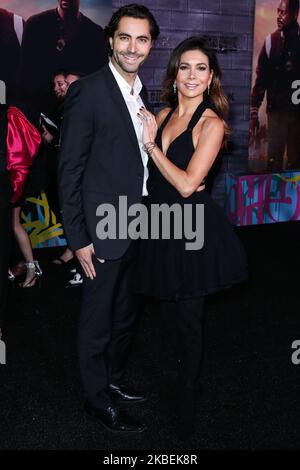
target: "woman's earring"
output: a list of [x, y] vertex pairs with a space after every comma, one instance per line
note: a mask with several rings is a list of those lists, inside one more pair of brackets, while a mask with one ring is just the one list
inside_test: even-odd
[[210, 82], [208, 85], [208, 96], [210, 93]]
[[173, 83], [173, 89], [175, 95], [177, 91], [177, 89], [176, 82]]

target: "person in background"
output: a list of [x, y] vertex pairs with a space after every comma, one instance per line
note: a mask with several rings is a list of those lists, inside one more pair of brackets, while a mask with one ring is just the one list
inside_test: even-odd
[[19, 16], [0, 7], [0, 56], [1, 60], [0, 71], [0, 81], [4, 81], [6, 88], [6, 98], [5, 102], [8, 104], [16, 104], [18, 93], [18, 75], [20, 63], [22, 35], [23, 37], [24, 20]]
[[[45, 145], [45, 150], [47, 154], [47, 172], [48, 182], [46, 192], [49, 205], [51, 209], [60, 221], [60, 207], [58, 195], [57, 175], [58, 167], [58, 155], [60, 144], [60, 139], [61, 127], [63, 116], [65, 96], [70, 85], [83, 76], [82, 72], [61, 70], [54, 74], [52, 82], [53, 91], [57, 100], [54, 109], [50, 115], [51, 122], [56, 125], [56, 129], [51, 134], [51, 129], [42, 124], [42, 138]], [[71, 249], [67, 247], [60, 257], [54, 258], [53, 263], [65, 268], [66, 280], [66, 287], [76, 287], [82, 285], [83, 280], [80, 266]]]
[[[176, 407], [179, 438], [186, 439], [194, 432], [198, 384], [202, 351], [202, 328], [205, 297], [247, 278], [247, 265], [243, 248], [221, 208], [210, 197], [205, 187], [211, 168], [228, 136], [229, 130], [224, 120], [229, 105], [221, 87], [221, 71], [215, 54], [201, 37], [191, 37], [179, 44], [171, 54], [163, 86], [163, 99], [168, 105], [155, 117], [143, 107], [138, 111], [143, 127], [143, 142], [150, 159], [148, 167], [149, 171], [147, 204], [149, 217], [148, 227], [153, 227], [152, 208], [162, 205], [181, 208], [182, 221], [176, 225], [176, 218], [170, 218], [169, 237], [165, 236], [161, 226], [158, 238], [140, 239], [137, 262], [135, 292], [159, 300], [169, 339], [174, 328], [179, 367], [178, 396]], [[198, 216], [202, 207], [203, 217]], [[191, 236], [194, 231], [193, 242]]]
[[[0, 238], [0, 337], [1, 337], [6, 308], [8, 273], [12, 232], [12, 206], [19, 200], [22, 195], [28, 174], [34, 158], [38, 150], [41, 140], [40, 134], [20, 110], [14, 107], [0, 104], [0, 219], [1, 223]], [[29, 268], [36, 270], [36, 262], [32, 259], [27, 260], [30, 264]]]
[[31, 105], [38, 115], [43, 110], [50, 110], [53, 104], [53, 100], [48, 92], [48, 84], [54, 72], [61, 69], [72, 70], [79, 70], [85, 75], [95, 72], [108, 62], [108, 51], [102, 27], [96, 24], [80, 11], [80, 0], [58, 0], [56, 8], [32, 16], [26, 21], [22, 43], [21, 58], [21, 98]]
[[277, 9], [277, 30], [267, 36], [259, 55], [256, 72], [257, 75], [251, 96], [250, 127], [250, 138], [254, 139], [260, 125], [258, 114], [266, 92], [267, 109], [268, 161], [268, 169], [272, 171], [279, 171], [284, 169], [283, 159], [286, 151], [288, 169], [300, 169], [300, 107], [292, 101], [293, 90], [292, 83], [300, 78], [300, 28], [297, 20], [299, 12], [299, 0], [281, 0]]

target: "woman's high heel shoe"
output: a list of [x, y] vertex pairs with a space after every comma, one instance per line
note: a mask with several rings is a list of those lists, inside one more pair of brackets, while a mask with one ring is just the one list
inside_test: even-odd
[[24, 282], [19, 284], [20, 287], [25, 288], [29, 288], [35, 286], [37, 281], [40, 287], [40, 280], [42, 275], [42, 271], [38, 262], [39, 261], [33, 260], [35, 261], [24, 263], [24, 264], [27, 270], [26, 276]]
[[33, 261], [33, 262], [35, 266], [35, 272], [37, 277], [40, 278], [42, 276], [43, 272], [40, 266], [38, 261], [36, 260]]

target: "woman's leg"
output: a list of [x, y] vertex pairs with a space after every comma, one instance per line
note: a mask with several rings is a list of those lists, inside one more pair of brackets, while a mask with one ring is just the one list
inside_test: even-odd
[[194, 430], [194, 423], [196, 407], [197, 390], [202, 354], [202, 350], [203, 342], [202, 337], [203, 329], [202, 325], [204, 297], [194, 298], [195, 299], [182, 300], [175, 302], [161, 302], [160, 307], [161, 314], [170, 340], [173, 344], [174, 350], [179, 366], [179, 379], [176, 410], [178, 421], [178, 434], [180, 438], [185, 439], [189, 437]]
[[194, 299], [182, 300], [177, 303], [177, 312], [176, 323], [179, 342], [179, 352], [180, 356], [179, 369], [178, 409], [178, 435], [183, 439], [188, 438], [194, 430], [196, 410], [197, 390], [202, 356], [203, 338], [203, 311], [204, 297]]
[[[16, 239], [21, 251], [26, 263], [33, 263], [33, 254], [30, 239], [27, 233], [21, 224], [20, 219], [20, 215], [21, 207], [17, 207], [13, 209], [13, 229]], [[26, 275], [25, 280], [22, 285], [22, 287], [32, 287], [36, 283], [35, 268], [32, 264], [32, 267], [27, 267], [27, 271]]]
[[203, 343], [202, 336], [202, 328], [204, 297], [179, 301], [177, 305], [177, 315], [176, 322], [177, 326], [182, 365], [181, 363], [180, 373], [181, 383], [191, 388], [195, 387], [198, 381], [202, 356], [202, 347]]
[[20, 215], [21, 207], [15, 207], [13, 210], [13, 226], [14, 234], [23, 256], [26, 262], [30, 262], [33, 261], [33, 256], [31, 243], [29, 237], [27, 233], [23, 227], [20, 221]]

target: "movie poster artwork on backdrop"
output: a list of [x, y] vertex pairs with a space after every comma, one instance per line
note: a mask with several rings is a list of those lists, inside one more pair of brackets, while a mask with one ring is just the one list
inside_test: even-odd
[[[59, 69], [71, 69], [86, 74], [94, 71], [97, 66], [97, 45], [94, 41], [97, 37], [97, 28], [106, 26], [112, 11], [112, 0], [1, 0], [0, 9], [0, 78], [1, 82], [0, 91], [0, 101], [5, 101], [9, 104], [24, 100], [24, 92], [31, 100], [36, 101], [40, 98], [46, 102], [45, 94], [53, 73]], [[78, 16], [78, 21], [64, 21], [57, 12], [60, 5], [65, 11], [77, 8]]]
[[249, 170], [257, 172], [279, 172], [285, 170], [300, 169], [300, 38], [299, 15], [299, 0], [256, 0], [253, 57], [253, 63], [249, 133]]
[[75, 81], [100, 69], [108, 60], [108, 50], [103, 31], [112, 14], [112, 0], [0, 0], [0, 102], [19, 107], [39, 130], [42, 136], [42, 144], [30, 172], [26, 185], [24, 196], [25, 201], [22, 207], [21, 220], [29, 234], [33, 248], [40, 247], [63, 245], [65, 241], [60, 216], [57, 182], [56, 178], [60, 137], [60, 129], [63, 113], [63, 103], [69, 86]]

